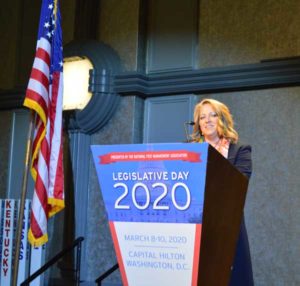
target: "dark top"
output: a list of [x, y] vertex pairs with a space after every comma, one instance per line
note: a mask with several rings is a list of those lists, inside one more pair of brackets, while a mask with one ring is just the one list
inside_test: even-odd
[[[229, 285], [232, 286], [250, 286], [254, 285], [251, 260], [247, 232], [243, 216], [241, 224], [241, 227], [235, 255], [234, 262]], [[251, 146], [247, 145], [237, 144], [230, 144], [228, 154], [228, 158], [229, 162], [233, 164], [238, 170], [249, 178], [250, 178], [252, 171]]]

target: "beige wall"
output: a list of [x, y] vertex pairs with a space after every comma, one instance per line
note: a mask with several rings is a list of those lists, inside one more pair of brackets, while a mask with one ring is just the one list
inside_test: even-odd
[[[300, 230], [297, 222], [300, 218], [299, 206], [300, 198], [298, 191], [300, 187], [299, 172], [300, 174], [298, 144], [300, 140], [300, 134], [298, 125], [300, 121], [300, 88], [283, 88], [248, 92], [228, 93], [207, 96], [212, 96], [228, 104], [232, 110], [242, 139], [253, 146], [253, 160], [254, 168], [246, 204], [245, 212], [252, 256], [255, 285], [299, 285], [300, 281], [299, 271], [300, 267], [299, 250], [299, 240]], [[239, 64], [256, 63], [263, 59], [298, 56], [300, 52], [300, 4], [298, 0], [278, 1], [273, 0], [267, 1], [253, 0], [249, 1], [217, 0], [212, 1], [204, 0], [200, 2], [199, 37], [199, 67], [208, 67], [227, 66]]]
[[1, 70], [0, 75], [0, 89], [8, 89], [13, 87], [15, 82], [16, 74], [16, 69], [15, 60], [18, 53], [18, 46], [20, 34], [19, 33], [21, 11], [20, 13], [21, 5], [21, 0], [13, 0], [11, 1], [1, 1], [0, 18], [0, 61]]
[[102, 0], [99, 18], [99, 40], [100, 40], [109, 45], [118, 52], [124, 65], [125, 70], [136, 70], [137, 66], [138, 33], [139, 13], [139, 0]]
[[[212, 67], [237, 64], [255, 63], [263, 59], [282, 57], [297, 56], [300, 52], [300, 39], [299, 35], [300, 27], [300, 6], [298, 0], [277, 1], [273, 0], [267, 1], [252, 0], [248, 1], [216, 0], [212, 1], [206, 0], [201, 0], [199, 7], [199, 67]], [[26, 85], [32, 63], [37, 33], [38, 14], [40, 10], [39, 4], [33, 5], [24, 10], [23, 1], [19, 0], [15, 0], [1, 3], [0, 20], [0, 36], [1, 40], [0, 51], [0, 65], [5, 68], [5, 72], [0, 72], [0, 89], [10, 89], [19, 85]], [[98, 39], [114, 48], [119, 54], [126, 70], [135, 70], [137, 66], [137, 58], [139, 22], [138, 17], [140, 5], [139, 0], [103, 0], [101, 2], [98, 20], [99, 26], [99, 32]], [[75, 1], [67, 0], [61, 2], [61, 6], [63, 33], [64, 44], [70, 42], [74, 37]], [[26, 30], [26, 35], [21, 34]]]
[[200, 67], [209, 67], [253, 63], [258, 62], [263, 59], [294, 56], [298, 56], [300, 52], [300, 39], [299, 35], [300, 27], [300, 5], [299, 0], [290, 0], [284, 1], [270, 0], [266, 1], [254, 0], [249, 1], [237, 0], [200, 0], [200, 6], [199, 29], [199, 53]]
[[[41, 0], [33, 3], [29, 0], [13, 0], [11, 1], [1, 1], [0, 18], [0, 65], [3, 69], [0, 73], [0, 90], [2, 89], [7, 90], [26, 86], [29, 78], [30, 72], [32, 66], [37, 38]], [[62, 25], [63, 31], [63, 42], [68, 43], [73, 39], [74, 33], [75, 6], [76, 2], [72, 0], [65, 0], [61, 2]]]
[[66, 44], [72, 41], [74, 37], [74, 33], [75, 27], [74, 22], [75, 24], [75, 17], [76, 1], [72, 0], [64, 0], [60, 2], [62, 22], [63, 38], [63, 43]]
[[213, 97], [227, 104], [232, 112], [241, 141], [252, 145], [253, 171], [248, 191], [245, 209], [245, 216], [250, 246], [253, 268], [255, 285], [259, 286], [280, 285], [299, 285], [300, 279], [299, 272], [299, 244], [300, 230], [298, 222], [300, 218], [300, 198], [298, 190], [300, 189], [300, 170], [298, 145], [300, 141], [300, 130], [298, 126], [300, 119], [300, 87], [286, 88], [255, 91], [224, 93], [204, 96]]

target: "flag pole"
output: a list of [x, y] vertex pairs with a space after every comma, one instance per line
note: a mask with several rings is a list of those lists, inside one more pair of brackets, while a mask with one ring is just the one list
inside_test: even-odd
[[27, 185], [29, 169], [30, 158], [30, 154], [32, 142], [32, 136], [34, 120], [34, 113], [31, 109], [30, 114], [30, 119], [27, 137], [26, 153], [25, 157], [25, 161], [24, 165], [25, 165], [23, 173], [22, 187], [20, 204], [19, 209], [18, 223], [17, 225], [15, 245], [15, 250], [13, 270], [13, 279], [12, 286], [17, 286], [18, 275], [19, 265], [19, 260], [20, 250], [21, 238], [23, 223], [24, 212], [26, 195], [27, 191]]
[[[28, 235], [29, 242], [33, 245], [41, 245], [47, 242], [48, 238], [47, 231], [47, 226], [48, 218], [64, 208], [64, 192], [63, 177], [62, 154], [62, 141], [61, 134], [62, 112], [63, 75], [62, 34], [60, 20], [61, 18], [58, 4], [58, 0], [42, 0], [41, 12], [36, 50], [36, 53], [23, 105], [27, 107], [31, 110], [31, 118], [28, 132], [26, 154], [19, 214], [15, 245], [15, 254], [13, 274], [13, 286], [17, 286], [22, 226], [23, 222], [29, 165], [34, 164], [35, 168], [31, 170], [35, 183], [34, 193], [31, 210], [31, 221], [37, 222], [30, 225], [30, 229]], [[35, 114], [39, 124], [36, 126], [35, 118]], [[32, 140], [33, 128], [36, 131]]]

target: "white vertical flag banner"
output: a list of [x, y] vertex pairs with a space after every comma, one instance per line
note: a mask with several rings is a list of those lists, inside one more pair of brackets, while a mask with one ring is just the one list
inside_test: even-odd
[[18, 276], [18, 280], [17, 285], [20, 285], [27, 277], [29, 262], [29, 252], [28, 237], [27, 235], [29, 227], [30, 209], [30, 200], [26, 200], [25, 202], [24, 213], [22, 223], [22, 228], [21, 239], [20, 248], [19, 263]]
[[15, 200], [4, 200], [3, 227], [2, 247], [1, 256], [1, 273], [0, 286], [11, 286], [12, 264], [12, 256], [13, 242], [14, 222]]

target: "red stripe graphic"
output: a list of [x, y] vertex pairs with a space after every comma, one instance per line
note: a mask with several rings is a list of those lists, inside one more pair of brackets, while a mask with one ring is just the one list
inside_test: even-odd
[[193, 162], [201, 162], [200, 153], [192, 152], [184, 150], [179, 150], [171, 151], [165, 150], [167, 151], [153, 151], [131, 152], [114, 152], [99, 156], [99, 164], [108, 164], [118, 162], [141, 161], [164, 161], [177, 160]]
[[192, 286], [194, 286], [198, 285], [198, 274], [199, 264], [200, 248], [201, 238], [202, 224], [196, 224], [195, 238], [194, 247], [194, 257], [192, 275]]
[[114, 222], [110, 221], [109, 220], [109, 225], [114, 243], [116, 253], [118, 262], [121, 275], [123, 284], [123, 286], [128, 286], [128, 282], [125, 270], [124, 264], [122, 258], [120, 247], [119, 245], [117, 236], [116, 231], [114, 226]]

